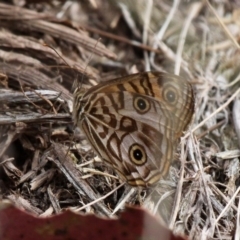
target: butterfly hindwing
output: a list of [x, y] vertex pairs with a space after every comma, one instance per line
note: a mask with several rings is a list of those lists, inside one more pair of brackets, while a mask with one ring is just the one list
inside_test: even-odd
[[167, 173], [177, 146], [179, 138], [191, 120], [194, 109], [194, 101], [192, 87], [187, 81], [177, 76], [164, 73], [152, 72], [146, 72], [132, 75], [102, 83], [92, 88], [76, 100], [82, 102], [79, 106], [79, 110], [76, 115], [78, 125], [82, 128], [90, 142], [98, 154], [116, 170], [130, 185], [139, 186], [149, 186], [156, 182]]

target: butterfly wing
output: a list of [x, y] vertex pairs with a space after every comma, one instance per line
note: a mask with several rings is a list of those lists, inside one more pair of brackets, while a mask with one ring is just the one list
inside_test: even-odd
[[78, 125], [82, 128], [91, 144], [100, 157], [104, 160], [117, 171], [119, 175], [131, 185], [136, 186], [148, 186], [153, 184], [166, 175], [170, 165], [180, 137], [191, 120], [194, 110], [194, 98], [191, 84], [177, 76], [164, 73], [154, 72], [145, 72], [136, 74], [102, 83], [96, 86], [91, 88], [81, 97], [77, 96], [75, 98], [76, 111], [74, 117]]

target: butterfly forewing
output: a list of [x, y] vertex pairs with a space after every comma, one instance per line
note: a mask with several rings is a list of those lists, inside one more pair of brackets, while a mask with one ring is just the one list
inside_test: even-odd
[[167, 174], [180, 137], [191, 120], [194, 110], [194, 97], [191, 85], [185, 80], [177, 76], [164, 73], [154, 72], [146, 72], [132, 75], [101, 83], [91, 88], [84, 93], [80, 90], [75, 91], [74, 98], [74, 109], [73, 116], [75, 124], [83, 130], [91, 144], [99, 156], [117, 171], [121, 178], [125, 181], [134, 186], [149, 186], [155, 183]]

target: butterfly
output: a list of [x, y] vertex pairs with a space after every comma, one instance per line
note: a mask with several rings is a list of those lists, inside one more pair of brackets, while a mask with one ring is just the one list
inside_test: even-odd
[[101, 83], [86, 90], [80, 87], [76, 88], [74, 93], [73, 114], [74, 124], [80, 128], [84, 133], [95, 151], [107, 165], [112, 166], [122, 180], [133, 186], [149, 187], [156, 183], [162, 178], [166, 176], [168, 172], [181, 136], [191, 121], [194, 111], [194, 95], [192, 86], [188, 81], [178, 76], [161, 72], [143, 72], [122, 77]]

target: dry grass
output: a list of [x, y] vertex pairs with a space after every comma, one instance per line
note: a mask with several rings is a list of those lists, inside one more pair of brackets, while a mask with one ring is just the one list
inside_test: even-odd
[[[0, 6], [0, 60], [0, 135], [0, 199], [10, 199], [18, 206], [34, 214], [45, 216], [60, 212], [65, 208], [111, 216], [123, 208], [125, 203], [142, 205], [161, 217], [174, 232], [187, 234], [192, 239], [235, 239], [239, 239], [240, 225], [240, 179], [239, 175], [240, 139], [240, 59], [239, 55], [240, 7], [237, 1], [211, 1], [211, 5], [206, 1], [139, 1], [121, 0], [120, 8], [113, 0], [105, 1], [98, 0], [76, 2], [66, 1], [52, 1], [51, 4], [40, 1], [27, 1], [23, 6], [6, 5], [2, 0]], [[167, 179], [163, 180], [153, 189], [139, 191], [120, 184], [114, 172], [99, 161], [90, 148], [81, 132], [74, 131], [71, 118], [72, 104], [72, 95], [71, 90], [74, 80], [78, 79], [88, 86], [94, 85], [103, 80], [144, 70], [158, 70], [178, 74], [188, 79], [193, 84], [196, 96], [196, 109], [193, 121], [188, 131], [182, 139], [178, 154]], [[53, 47], [63, 58], [59, 57], [51, 48], [45, 46], [44, 42]], [[131, 28], [127, 26], [125, 21], [132, 23]], [[73, 68], [66, 66], [65, 61]]]

